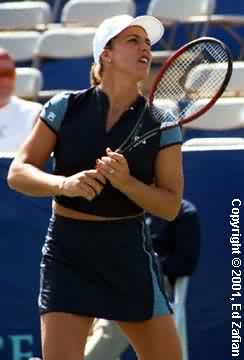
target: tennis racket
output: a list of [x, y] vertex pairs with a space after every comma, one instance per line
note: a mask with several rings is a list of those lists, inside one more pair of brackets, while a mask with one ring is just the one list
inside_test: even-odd
[[[230, 52], [226, 45], [217, 39], [209, 37], [203, 37], [192, 41], [183, 46], [171, 55], [160, 69], [152, 86], [148, 100], [143, 109], [134, 127], [128, 136], [116, 151], [125, 155], [150, 138], [165, 130], [179, 125], [183, 125], [196, 119], [211, 108], [226, 89], [232, 73], [232, 57]], [[150, 110], [155, 120], [155, 128], [142, 134], [140, 133], [144, 122], [144, 116], [147, 110]]]

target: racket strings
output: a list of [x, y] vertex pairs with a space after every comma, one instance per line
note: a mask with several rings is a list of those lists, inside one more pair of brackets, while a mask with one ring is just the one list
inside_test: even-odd
[[[166, 72], [161, 80], [154, 97], [160, 97], [164, 94], [169, 95], [171, 99], [178, 98], [178, 94], [185, 94], [184, 88], [182, 86], [179, 81], [185, 74], [187, 69], [196, 58], [198, 58], [202, 50], [202, 45], [194, 48], [180, 56], [177, 60], [173, 62]], [[172, 86], [176, 86], [176, 87], [172, 93]], [[173, 79], [173, 84], [171, 83]]]
[[[180, 83], [180, 81], [186, 72], [186, 71], [195, 59], [199, 57], [200, 53], [204, 50], [203, 46], [199, 46], [200, 49], [191, 49], [191, 54], [185, 54], [173, 64], [164, 75], [159, 84], [155, 93], [154, 98], [159, 98], [166, 97], [166, 95], [172, 99], [178, 99], [180, 94], [186, 94], [185, 88]], [[205, 46], [209, 52], [214, 51], [210, 54], [215, 55], [215, 61], [219, 63], [220, 62], [226, 62], [227, 60], [226, 54], [218, 47], [212, 45], [210, 46]], [[202, 85], [206, 85], [207, 89], [209, 84], [206, 84], [206, 78], [196, 77], [196, 78]], [[202, 64], [211, 64], [207, 58], [201, 58], [201, 62], [196, 65], [199, 66]], [[223, 80], [225, 76], [224, 72], [219, 73], [221, 80]]]
[[[180, 48], [166, 63], [161, 69], [155, 81], [154, 81], [147, 106], [145, 106], [138, 119], [135, 126], [118, 150], [124, 154], [127, 154], [141, 144], [144, 144], [147, 140], [165, 130], [176, 126], [180, 123], [182, 125], [197, 118], [209, 110], [227, 87], [232, 73], [232, 57], [227, 47], [219, 40], [212, 38], [203, 38], [193, 41]], [[140, 127], [139, 125], [142, 121], [147, 107], [150, 111], [156, 125], [148, 130]]]
[[[197, 82], [198, 87], [201, 86], [202, 91], [207, 94], [207, 90], [211, 92], [209, 96], [212, 96], [214, 90], [219, 88], [220, 84], [224, 81], [226, 75], [226, 71], [224, 71], [223, 65], [220, 70], [219, 64], [225, 64], [227, 71], [228, 65], [228, 58], [226, 53], [223, 48], [214, 44], [209, 45], [207, 42], [205, 45], [205, 49], [208, 53], [214, 60], [215, 64], [206, 59], [201, 64], [209, 64], [209, 67], [205, 66], [205, 76], [203, 79], [199, 76], [197, 76]], [[200, 64], [200, 69], [203, 68]], [[207, 75], [206, 73], [207, 70]]]
[[[198, 100], [211, 98], [216, 94], [225, 80], [228, 68], [228, 57], [225, 50], [218, 44], [205, 42], [191, 48], [183, 53], [171, 64], [158, 83], [154, 95], [153, 104], [162, 108], [164, 107], [165, 100], [173, 100], [176, 104], [175, 109], [171, 112], [175, 117], [184, 118], [187, 113], [187, 117], [194, 106], [194, 112], [200, 111], [202, 106], [206, 105]], [[196, 108], [198, 106], [198, 111]]]
[[223, 48], [216, 44], [210, 43], [212, 44], [206, 43], [204, 46], [205, 48], [209, 53], [214, 58], [216, 62], [221, 62], [225, 61], [226, 62], [228, 58], [226, 53], [223, 49]]

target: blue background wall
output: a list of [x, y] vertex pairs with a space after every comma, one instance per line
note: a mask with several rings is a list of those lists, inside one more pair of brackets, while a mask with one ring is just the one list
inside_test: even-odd
[[[220, 360], [231, 359], [231, 281], [231, 247], [229, 241], [231, 230], [229, 222], [232, 208], [231, 200], [238, 198], [244, 203], [244, 190], [243, 186], [244, 170], [242, 164], [244, 154], [244, 150], [184, 152], [185, 184], [185, 196], [196, 204], [200, 214], [202, 227], [202, 242], [200, 262], [198, 268], [191, 281], [187, 304], [187, 310], [190, 360]], [[0, 279], [1, 288], [0, 307], [0, 359], [9, 360], [18, 360], [27, 359], [29, 354], [39, 355], [39, 324], [37, 308], [37, 298], [39, 279], [39, 265], [41, 249], [50, 212], [50, 199], [27, 198], [8, 189], [6, 182], [6, 175], [10, 160], [0, 159], [0, 229], [1, 233], [0, 250], [0, 262], [1, 266]], [[135, 359], [132, 352], [128, 352], [123, 359]], [[240, 224], [243, 220], [243, 204], [240, 210]]]
[[37, 310], [37, 300], [39, 280], [39, 267], [42, 245], [50, 212], [51, 199], [45, 198], [30, 198], [10, 190], [7, 185], [6, 181], [6, 177], [11, 159], [0, 159], [0, 273], [0, 359], [7, 360], [20, 360], [27, 359], [34, 354], [39, 353], [39, 318]]
[[[200, 262], [198, 270], [193, 277], [189, 293], [187, 307], [189, 334], [190, 360], [217, 359], [231, 359], [231, 300], [231, 273], [232, 267], [231, 262], [232, 258], [229, 240], [231, 233], [230, 216], [232, 209], [232, 200], [238, 198], [244, 201], [244, 195], [243, 185], [244, 173], [242, 165], [244, 152], [235, 150], [227, 151], [202, 151], [185, 153], [184, 164], [186, 187], [185, 196], [195, 203], [200, 212], [202, 228], [202, 244]], [[243, 203], [240, 212], [240, 220], [242, 225], [243, 217]]]

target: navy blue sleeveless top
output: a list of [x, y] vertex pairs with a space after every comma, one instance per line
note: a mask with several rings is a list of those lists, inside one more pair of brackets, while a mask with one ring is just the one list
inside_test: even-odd
[[[97, 160], [106, 154], [105, 148], [109, 147], [113, 150], [117, 149], [128, 135], [134, 126], [140, 113], [144, 107], [146, 99], [140, 95], [110, 130], [106, 132], [106, 120], [109, 108], [109, 98], [101, 89], [92, 87], [86, 90], [74, 92], [63, 92], [55, 96], [45, 104], [40, 116], [45, 123], [57, 136], [57, 142], [54, 151], [54, 174], [58, 175], [69, 176], [85, 170], [94, 169]], [[101, 193], [91, 201], [81, 197], [74, 197], [56, 196], [55, 200], [62, 206], [79, 211], [100, 216], [115, 217], [121, 217], [140, 214], [143, 210], [126, 196], [116, 189], [108, 182]], [[177, 127], [164, 131], [163, 133], [148, 140], [146, 144], [140, 145], [127, 156], [130, 174], [146, 184], [152, 184], [154, 176], [154, 161], [159, 150], [174, 144], [180, 144], [182, 140], [181, 128]], [[145, 115], [145, 119], [141, 132], [149, 130], [155, 127], [154, 115], [148, 110]]]

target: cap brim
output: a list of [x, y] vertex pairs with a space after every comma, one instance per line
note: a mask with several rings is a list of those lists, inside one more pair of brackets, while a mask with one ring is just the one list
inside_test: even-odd
[[146, 32], [150, 40], [151, 44], [152, 45], [153, 45], [159, 41], [162, 37], [164, 33], [164, 27], [162, 23], [156, 18], [152, 16], [148, 15], [144, 15], [146, 16], [139, 16], [133, 19], [128, 26], [139, 26], [143, 28]]
[[95, 63], [99, 64], [99, 59], [102, 51], [108, 42], [110, 40], [127, 28], [131, 26], [139, 26], [144, 29], [152, 45], [153, 45], [160, 40], [164, 33], [164, 28], [161, 22], [156, 18], [154, 16], [148, 15], [139, 16], [135, 18], [129, 15], [118, 15], [103, 21], [98, 28], [94, 37], [93, 44], [93, 50]]

